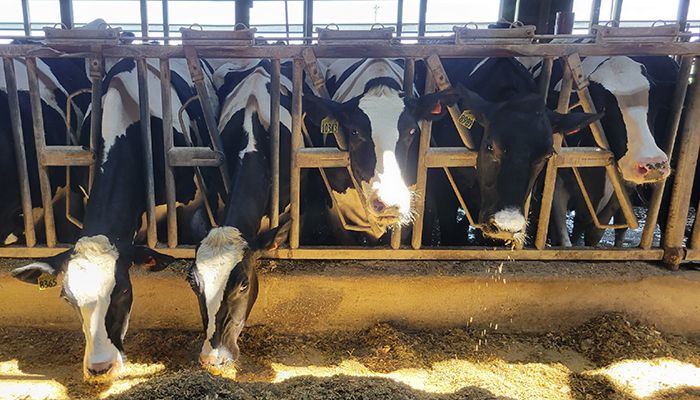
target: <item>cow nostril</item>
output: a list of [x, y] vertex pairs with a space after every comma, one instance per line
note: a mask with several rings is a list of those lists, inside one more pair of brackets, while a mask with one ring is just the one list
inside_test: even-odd
[[648, 173], [650, 169], [653, 169], [651, 164], [638, 164], [637, 166], [637, 170], [640, 175], [644, 175]]

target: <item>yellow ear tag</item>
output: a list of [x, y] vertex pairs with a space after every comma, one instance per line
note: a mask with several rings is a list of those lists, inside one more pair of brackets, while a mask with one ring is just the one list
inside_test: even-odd
[[39, 285], [39, 290], [43, 290], [57, 285], [57, 281], [55, 276], [52, 274], [45, 272], [43, 272], [39, 277], [37, 281], [38, 287]]
[[335, 134], [339, 132], [339, 125], [338, 121], [334, 119], [329, 117], [326, 117], [321, 120], [321, 133], [325, 135], [332, 134], [336, 135]]
[[461, 114], [458, 119], [459, 124], [467, 128], [467, 129], [471, 129], [475, 121], [475, 117], [467, 110], [466, 110], [461, 113]]

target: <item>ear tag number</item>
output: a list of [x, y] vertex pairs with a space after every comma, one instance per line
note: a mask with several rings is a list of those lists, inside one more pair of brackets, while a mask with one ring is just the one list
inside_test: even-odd
[[53, 287], [57, 285], [56, 277], [50, 273], [44, 272], [38, 277], [37, 283], [40, 291], [41, 290], [45, 290], [45, 289]]
[[475, 121], [475, 117], [467, 110], [466, 110], [461, 113], [461, 114], [458, 119], [459, 124], [467, 128], [467, 129], [471, 129]]
[[321, 133], [325, 135], [331, 134], [336, 135], [339, 131], [339, 125], [338, 121], [334, 119], [329, 117], [326, 117], [321, 120]]

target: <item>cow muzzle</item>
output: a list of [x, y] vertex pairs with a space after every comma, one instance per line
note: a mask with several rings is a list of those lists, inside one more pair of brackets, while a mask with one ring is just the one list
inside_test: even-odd
[[398, 205], [394, 204], [394, 205], [379, 196], [377, 192], [373, 192], [370, 196], [368, 200], [370, 211], [374, 216], [382, 222], [387, 222], [387, 225], [399, 222], [400, 217], [400, 209]]
[[637, 160], [631, 163], [626, 163], [622, 160], [618, 163], [622, 177], [626, 181], [635, 184], [644, 184], [653, 183], [665, 180], [670, 174], [671, 170], [668, 158], [664, 155], [645, 159]]
[[115, 360], [103, 362], [95, 363], [91, 363], [87, 364], [85, 369], [84, 374], [85, 379], [90, 381], [95, 380], [110, 380], [115, 378], [120, 372], [123, 366], [122, 360], [116, 359]]
[[526, 235], [527, 221], [521, 211], [515, 208], [506, 208], [495, 213], [489, 218], [487, 223], [482, 225], [481, 229], [484, 235], [489, 238], [504, 241], [508, 243], [512, 243], [519, 247], [523, 245]]

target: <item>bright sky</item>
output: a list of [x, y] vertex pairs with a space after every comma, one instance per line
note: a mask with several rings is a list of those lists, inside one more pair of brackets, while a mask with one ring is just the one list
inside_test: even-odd
[[[380, 23], [387, 25], [395, 23], [397, 12], [397, 0], [317, 0], [314, 4], [314, 24], [323, 26], [327, 24]], [[469, 22], [492, 22], [498, 18], [499, 0], [428, 0], [428, 23], [462, 24]], [[232, 26], [234, 18], [234, 1], [169, 0], [170, 25], [188, 25], [192, 24]], [[111, 24], [117, 26], [124, 24], [136, 25], [140, 24], [139, 0], [74, 0], [74, 16], [78, 25], [101, 17]], [[675, 20], [678, 0], [624, 0], [621, 20]], [[284, 2], [277, 0], [255, 0], [251, 13], [251, 25], [284, 24]], [[59, 0], [29, 0], [31, 21], [40, 26], [57, 24], [60, 20]], [[22, 22], [21, 0], [2, 0], [3, 8], [0, 18], [0, 25]], [[404, 0], [404, 24], [416, 24], [418, 20], [418, 0]], [[148, 0], [148, 18], [151, 25], [162, 24], [161, 0]], [[591, 0], [574, 0], [574, 9], [577, 20], [584, 21], [590, 17]], [[289, 0], [289, 18], [291, 24], [301, 24], [303, 11], [301, 0]], [[612, 0], [602, 0], [600, 21], [608, 20], [612, 13]], [[700, 1], [693, 1], [688, 15], [690, 20], [700, 20]]]

